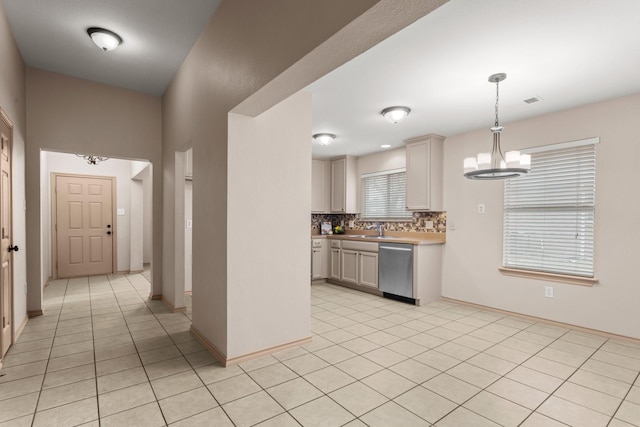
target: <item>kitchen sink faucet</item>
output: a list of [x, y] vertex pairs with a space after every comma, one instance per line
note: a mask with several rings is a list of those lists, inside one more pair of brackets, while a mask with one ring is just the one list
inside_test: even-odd
[[371, 229], [376, 228], [378, 232], [378, 234], [381, 238], [383, 235], [383, 228], [382, 224], [374, 224], [369, 226], [368, 225], [367, 229]]

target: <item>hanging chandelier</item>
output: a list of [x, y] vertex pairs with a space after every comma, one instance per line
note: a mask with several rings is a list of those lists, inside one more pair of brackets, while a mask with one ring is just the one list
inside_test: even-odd
[[490, 129], [493, 134], [493, 145], [491, 153], [480, 153], [475, 157], [469, 157], [464, 159], [464, 176], [470, 179], [481, 180], [492, 180], [512, 178], [524, 175], [530, 172], [531, 158], [529, 154], [522, 154], [518, 151], [511, 151], [507, 152], [503, 155], [500, 144], [500, 135], [504, 127], [499, 124], [498, 110], [499, 96], [499, 83], [507, 78], [506, 73], [500, 73], [489, 76], [488, 81], [496, 84], [495, 123]]
[[100, 156], [76, 154], [76, 156], [80, 157], [87, 161], [87, 164], [92, 165], [96, 165], [100, 163], [101, 162], [108, 160], [110, 158]]

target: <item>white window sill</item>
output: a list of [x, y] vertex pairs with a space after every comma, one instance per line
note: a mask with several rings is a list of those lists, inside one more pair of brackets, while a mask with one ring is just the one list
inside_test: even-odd
[[550, 281], [585, 286], [591, 287], [598, 282], [599, 279], [559, 274], [524, 270], [500, 267], [499, 270], [502, 274], [516, 277], [520, 277], [532, 279]]

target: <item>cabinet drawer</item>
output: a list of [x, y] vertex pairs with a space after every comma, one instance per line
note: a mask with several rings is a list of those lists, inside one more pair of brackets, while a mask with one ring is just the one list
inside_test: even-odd
[[344, 240], [342, 243], [342, 249], [346, 249], [359, 251], [374, 252], [378, 252], [378, 242], [364, 242], [360, 241]]
[[330, 246], [331, 248], [335, 248], [340, 249], [341, 247], [341, 241], [339, 240], [332, 240], [334, 239], [330, 240]]

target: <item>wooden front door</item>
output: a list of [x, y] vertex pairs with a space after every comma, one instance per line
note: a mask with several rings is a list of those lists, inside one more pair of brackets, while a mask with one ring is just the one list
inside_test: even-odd
[[0, 157], [0, 244], [0, 311], [2, 332], [0, 338], [0, 359], [5, 355], [12, 343], [13, 335], [12, 317], [13, 301], [12, 295], [13, 287], [13, 259], [12, 254], [17, 248], [13, 247], [12, 234], [11, 161], [12, 133], [12, 124], [4, 114], [4, 112], [0, 111], [0, 142], [1, 146]]
[[113, 197], [114, 179], [110, 178], [81, 176], [75, 175], [55, 175], [56, 207], [56, 233], [57, 277], [62, 278], [107, 274], [113, 273], [114, 236], [113, 209]]

